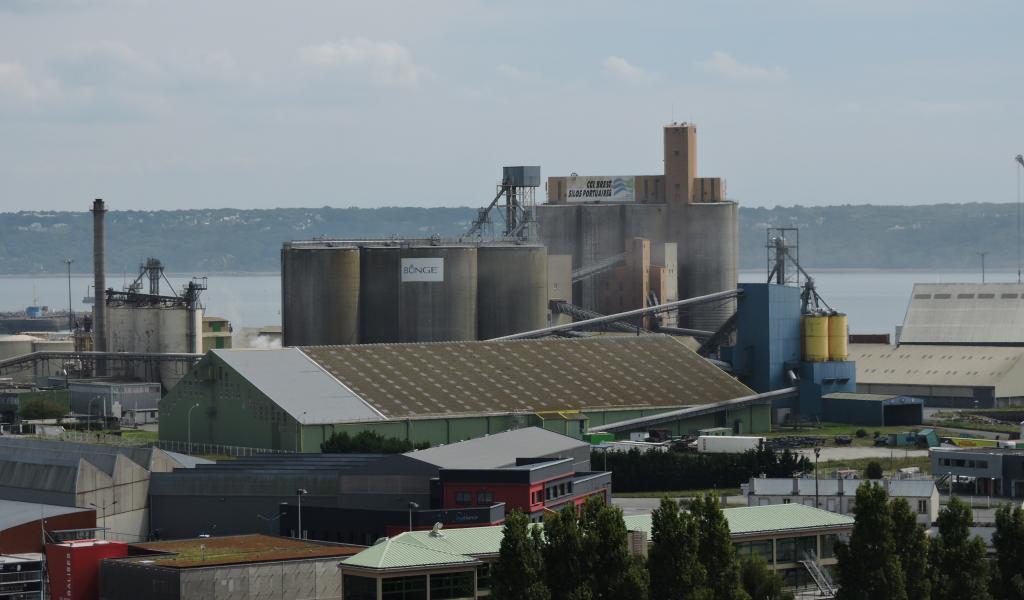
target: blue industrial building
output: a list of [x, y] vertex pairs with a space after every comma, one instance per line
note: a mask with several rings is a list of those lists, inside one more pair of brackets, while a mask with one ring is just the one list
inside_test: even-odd
[[742, 283], [737, 309], [737, 337], [735, 346], [723, 350], [723, 358], [731, 363], [736, 374], [743, 383], [758, 392], [768, 392], [793, 387], [798, 387], [798, 393], [773, 400], [773, 422], [780, 423], [788, 419], [823, 418], [822, 396], [839, 392], [856, 392], [856, 371], [854, 361], [806, 362], [801, 358], [801, 287], [765, 283]]

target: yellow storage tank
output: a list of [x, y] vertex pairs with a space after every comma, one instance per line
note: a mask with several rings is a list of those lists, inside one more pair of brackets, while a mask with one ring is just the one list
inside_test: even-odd
[[846, 361], [848, 358], [848, 318], [846, 314], [837, 313], [829, 317], [828, 326], [828, 348], [829, 360], [834, 361]]
[[802, 319], [804, 360], [808, 362], [826, 362], [829, 358], [828, 339], [828, 317], [823, 315], [804, 315]]

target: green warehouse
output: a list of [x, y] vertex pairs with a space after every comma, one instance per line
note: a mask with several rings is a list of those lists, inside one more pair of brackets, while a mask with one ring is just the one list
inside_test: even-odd
[[320, 443], [336, 432], [371, 430], [387, 436], [440, 445], [520, 427], [537, 426], [579, 438], [590, 428], [689, 407], [700, 408], [659, 427], [680, 435], [709, 427], [728, 426], [736, 433], [757, 433], [770, 430], [769, 400], [729, 401], [754, 395], [751, 390], [693, 352], [674, 337], [653, 335], [633, 337], [551, 338], [534, 340], [296, 347], [269, 350], [213, 349], [160, 402], [160, 440], [319, 453]]

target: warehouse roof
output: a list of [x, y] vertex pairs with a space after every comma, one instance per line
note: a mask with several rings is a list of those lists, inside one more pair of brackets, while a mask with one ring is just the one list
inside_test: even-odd
[[1024, 285], [1016, 283], [942, 283], [938, 284], [915, 284], [899, 341], [904, 344], [952, 344], [956, 345], [995, 344], [1024, 345]]
[[[439, 530], [438, 534], [427, 531], [404, 532], [341, 562], [342, 566], [383, 569], [396, 569], [457, 564], [461, 562], [472, 564], [472, 557], [484, 557], [498, 554], [503, 534], [503, 525]], [[852, 527], [854, 518], [797, 504], [722, 509], [732, 536], [780, 533], [838, 527]], [[650, 514], [623, 517], [629, 531], [644, 531], [650, 540], [652, 521]], [[470, 559], [456, 562], [455, 558]]]
[[406, 456], [443, 468], [452, 469], [494, 468], [514, 465], [517, 457], [527, 454], [532, 457], [540, 457], [567, 452], [590, 445], [577, 439], [536, 427], [527, 427], [463, 441], [457, 443], [408, 452]]
[[910, 345], [893, 346], [882, 344], [850, 344], [849, 349], [849, 359], [856, 362], [858, 384], [877, 384], [967, 387], [995, 387], [998, 396], [1024, 395], [1024, 349], [1005, 347]]
[[265, 394], [275, 403], [297, 420], [304, 424], [322, 424], [353, 421], [377, 421], [383, 416], [296, 347], [270, 350], [247, 349], [237, 350], [210, 350], [214, 354]]
[[[388, 419], [448, 415], [652, 406], [685, 406], [709, 404], [754, 393], [670, 336], [654, 336], [523, 340], [492, 342], [459, 342], [305, 347], [300, 350]], [[292, 389], [291, 397], [300, 398]]]
[[93, 512], [93, 509], [80, 508], [36, 503], [5, 500], [0, 499], [0, 532], [15, 527], [44, 518], [80, 512]]

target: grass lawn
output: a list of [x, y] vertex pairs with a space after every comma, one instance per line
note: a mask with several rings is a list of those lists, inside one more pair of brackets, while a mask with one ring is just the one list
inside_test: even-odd
[[158, 432], [154, 431], [140, 430], [121, 430], [121, 438], [127, 441], [144, 442], [154, 442], [158, 441]]
[[893, 459], [885, 458], [866, 458], [826, 461], [820, 462], [818, 466], [819, 474], [823, 477], [833, 470], [846, 469], [854, 469], [862, 472], [870, 462], [879, 462], [887, 476], [899, 469], [909, 467], [918, 467], [922, 473], [931, 473], [931, 463], [929, 457], [907, 457], [901, 456], [901, 451], [896, 449]]
[[672, 498], [681, 497], [692, 497], [700, 495], [704, 495], [713, 492], [717, 492], [719, 496], [732, 495], [737, 495], [741, 492], [739, 488], [722, 488], [718, 489], [681, 490], [663, 491], [627, 492], [624, 493], [614, 492], [612, 497], [629, 498], [655, 498], [668, 497]]

